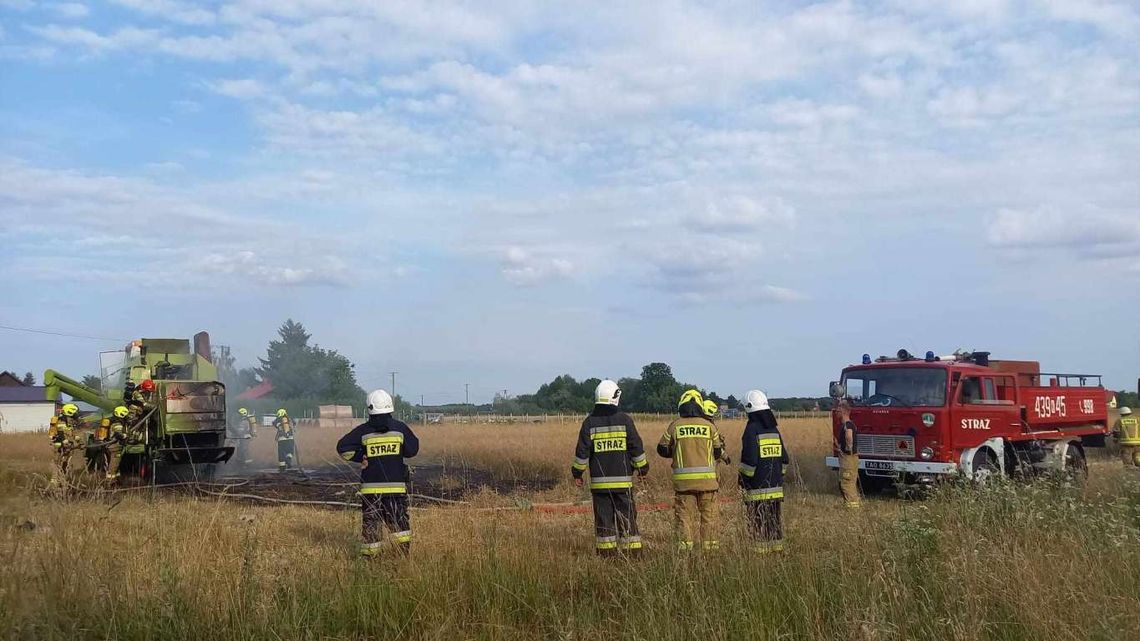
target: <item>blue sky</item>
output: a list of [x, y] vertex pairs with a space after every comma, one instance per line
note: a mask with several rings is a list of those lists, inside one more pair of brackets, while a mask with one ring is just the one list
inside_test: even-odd
[[[828, 2], [383, 2], [307, 0], [47, 2], [0, 0], [0, 301], [0, 324], [114, 338], [184, 336], [205, 328], [249, 365], [285, 317], [301, 320], [322, 344], [351, 356], [365, 388], [388, 384], [387, 371], [399, 370], [399, 392], [434, 403], [462, 400], [464, 382], [481, 402], [498, 390], [527, 391], [563, 372], [581, 377], [633, 375], [649, 361], [666, 360], [679, 377], [728, 394], [759, 386], [776, 395], [824, 394], [827, 381], [865, 352], [986, 349], [1006, 358], [1039, 358], [1047, 369], [1104, 372], [1113, 387], [1131, 387], [1140, 373], [1140, 297], [1140, 11], [1133, 2], [1052, 0]], [[0, 369], [95, 372], [97, 351], [117, 344], [0, 331]]]

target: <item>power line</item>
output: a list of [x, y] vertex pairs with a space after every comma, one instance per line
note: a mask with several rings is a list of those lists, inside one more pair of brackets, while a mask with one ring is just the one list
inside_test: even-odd
[[0, 325], [0, 330], [38, 334], [45, 335], [93, 340], [111, 342], [121, 342], [123, 343], [130, 342], [131, 339], [114, 338], [101, 337], [46, 330]]

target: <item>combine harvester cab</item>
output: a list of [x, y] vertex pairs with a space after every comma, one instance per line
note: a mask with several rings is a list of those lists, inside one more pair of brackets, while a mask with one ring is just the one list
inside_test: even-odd
[[96, 406], [109, 414], [114, 407], [124, 404], [124, 391], [127, 383], [137, 386], [145, 380], [154, 381], [155, 392], [139, 422], [137, 432], [142, 435], [142, 442], [129, 444], [124, 450], [122, 471], [162, 482], [177, 480], [207, 480], [213, 476], [216, 464], [225, 462], [233, 455], [233, 447], [226, 445], [226, 404], [225, 389], [210, 358], [209, 336], [202, 331], [194, 337], [192, 350], [191, 342], [183, 339], [141, 339], [133, 342], [120, 351], [103, 353], [101, 357], [102, 393], [82, 385], [52, 370], [45, 371], [44, 379], [49, 400], [58, 400], [61, 392]]
[[[939, 358], [930, 352], [920, 359], [901, 349], [896, 358], [864, 356], [862, 364], [844, 368], [841, 380], [831, 384], [831, 397], [850, 401], [852, 421], [856, 424], [860, 479], [866, 492], [897, 484], [929, 484], [941, 478], [959, 475], [982, 482], [993, 475], [1030, 476], [1042, 473], [1065, 473], [1082, 482], [1087, 476], [1085, 447], [1103, 447], [1109, 430], [1108, 398], [1099, 375], [1042, 373], [1036, 361], [992, 361], [986, 351]], [[838, 468], [839, 415], [833, 411], [834, 455], [825, 460], [829, 467]]]

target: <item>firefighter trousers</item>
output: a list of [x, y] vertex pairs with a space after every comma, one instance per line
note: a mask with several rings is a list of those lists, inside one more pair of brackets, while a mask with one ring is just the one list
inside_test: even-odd
[[67, 484], [67, 480], [72, 454], [72, 449], [65, 447], [56, 449], [54, 467], [51, 480], [52, 487], [64, 486]]
[[782, 509], [782, 499], [768, 499], [764, 500], [745, 502], [747, 528], [755, 543], [756, 551], [762, 553], [782, 551], [783, 547]]
[[295, 448], [294, 439], [290, 439], [277, 440], [278, 464], [279, 471], [295, 466]]
[[399, 547], [400, 551], [405, 554], [409, 552], [412, 538], [408, 508], [408, 500], [406, 494], [362, 494], [362, 533], [361, 554], [367, 556], [377, 556], [385, 544], [383, 536], [385, 528], [389, 533], [389, 541]]
[[717, 527], [719, 508], [716, 491], [690, 491], [676, 493], [674, 501], [674, 517], [675, 533], [679, 548], [683, 550], [692, 550], [696, 545], [696, 541], [700, 541], [704, 549], [715, 549], [719, 547]]
[[108, 456], [106, 478], [109, 480], [114, 480], [120, 477], [119, 471], [121, 464], [123, 453], [123, 444], [116, 442], [111, 442], [106, 446], [107, 458]]
[[1122, 461], [1126, 467], [1140, 467], [1140, 446], [1130, 445], [1124, 445], [1120, 447]]
[[248, 464], [252, 463], [252, 458], [250, 454], [250, 438], [238, 438], [236, 441], [236, 448], [235, 455], [240, 464]]
[[636, 552], [642, 549], [642, 543], [637, 522], [637, 513], [632, 488], [618, 491], [596, 492], [592, 494], [595, 523], [596, 549], [600, 555], [610, 555], [622, 550]]
[[862, 504], [858, 486], [859, 475], [858, 471], [859, 459], [856, 454], [846, 454], [840, 453], [839, 460], [840, 488], [846, 506], [850, 508], [858, 508]]

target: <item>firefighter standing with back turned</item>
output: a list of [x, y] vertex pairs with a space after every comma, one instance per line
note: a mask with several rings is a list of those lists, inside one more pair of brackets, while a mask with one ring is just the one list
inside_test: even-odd
[[[713, 422], [706, 417], [704, 402], [698, 390], [688, 390], [681, 396], [678, 407], [679, 417], [669, 425], [657, 446], [658, 455], [672, 459], [672, 476], [675, 493], [674, 505], [675, 529], [679, 550], [692, 550], [695, 546], [694, 531], [698, 533], [704, 549], [709, 550], [720, 548], [716, 529], [718, 517], [717, 492], [719, 488], [715, 463], [724, 456], [724, 442]], [[699, 529], [693, 522], [694, 513], [699, 514]]]
[[391, 396], [385, 390], [376, 390], [367, 397], [368, 421], [347, 434], [338, 441], [336, 448], [339, 455], [348, 461], [361, 463], [362, 533], [361, 554], [369, 557], [378, 555], [383, 544], [381, 534], [383, 525], [390, 531], [391, 540], [403, 554], [409, 553], [412, 537], [407, 499], [409, 474], [405, 459], [414, 457], [418, 453], [419, 441], [408, 425], [392, 417], [394, 406]]
[[851, 419], [850, 404], [846, 401], [841, 401], [836, 408], [839, 418], [840, 427], [836, 437], [837, 449], [839, 453], [840, 489], [847, 508], [856, 509], [861, 508], [861, 500], [858, 485], [858, 477], [859, 461], [857, 445], [857, 427]]
[[294, 465], [295, 457], [295, 436], [294, 429], [285, 409], [277, 409], [277, 417], [273, 423], [276, 433], [278, 460], [278, 471], [283, 472]]
[[1120, 416], [1113, 429], [1113, 434], [1120, 446], [1122, 461], [1127, 468], [1140, 467], [1140, 422], [1129, 407], [1120, 407]]
[[595, 549], [600, 556], [612, 556], [623, 550], [638, 555], [642, 548], [632, 487], [634, 470], [641, 476], [648, 474], [648, 463], [641, 438], [631, 417], [618, 409], [621, 391], [615, 382], [607, 379], [600, 382], [595, 391], [595, 406], [581, 426], [571, 471], [577, 486], [584, 486], [583, 475], [588, 469], [595, 522]]
[[766, 395], [758, 390], [750, 390], [745, 397], [745, 409], [748, 415], [748, 421], [742, 439], [739, 482], [743, 492], [748, 529], [756, 543], [756, 551], [762, 554], [783, 551], [783, 538], [781, 506], [784, 495], [783, 484], [784, 468], [789, 460], [788, 453], [782, 440], [774, 413], [770, 409]]

